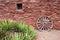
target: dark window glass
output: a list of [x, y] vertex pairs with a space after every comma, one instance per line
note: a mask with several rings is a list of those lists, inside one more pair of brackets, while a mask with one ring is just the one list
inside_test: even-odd
[[17, 4], [17, 9], [22, 9], [22, 4]]

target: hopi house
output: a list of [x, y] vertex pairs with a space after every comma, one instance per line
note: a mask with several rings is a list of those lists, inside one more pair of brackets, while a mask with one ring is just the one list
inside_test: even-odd
[[[45, 15], [50, 17], [50, 18], [53, 22], [53, 29], [60, 29], [60, 0], [0, 0], [0, 20], [3, 19], [10, 19], [14, 20], [19, 21], [21, 20], [26, 22], [28, 25], [32, 25], [33, 27], [37, 27], [38, 24], [36, 25], [38, 18]], [[48, 24], [48, 26], [49, 26], [49, 25]]]

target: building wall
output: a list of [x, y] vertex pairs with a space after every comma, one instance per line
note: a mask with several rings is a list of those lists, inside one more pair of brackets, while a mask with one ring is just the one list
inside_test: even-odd
[[[35, 27], [36, 27], [36, 22], [38, 17], [45, 15], [52, 17], [51, 18], [54, 22], [54, 27], [52, 28], [56, 29], [60, 29], [60, 24], [59, 26], [60, 22], [60, 0], [0, 0], [0, 20], [3, 19], [12, 19], [18, 21], [22, 20], [26, 22], [26, 23]], [[17, 5], [18, 3], [22, 3], [22, 7], [24, 7], [20, 10], [17, 9]]]

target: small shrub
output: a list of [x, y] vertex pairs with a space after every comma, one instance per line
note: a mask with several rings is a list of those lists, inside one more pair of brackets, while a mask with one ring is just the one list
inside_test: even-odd
[[6, 33], [8, 29], [9, 30], [12, 29], [15, 25], [14, 21], [12, 20], [2, 20], [0, 23], [0, 37]]
[[19, 22], [18, 22], [16, 26], [17, 26], [16, 29], [17, 27], [16, 31], [17, 30], [24, 32], [28, 31], [28, 25], [26, 25], [26, 23], [21, 21]]
[[24, 37], [25, 35], [24, 40], [31, 40], [35, 37], [36, 33], [35, 34], [34, 28], [31, 28], [33, 27], [26, 24], [27, 23], [20, 21], [22, 22], [18, 22], [17, 25], [17, 30], [18, 30], [25, 33]]
[[[13, 20], [5, 20], [0, 22], [0, 35], [2, 35], [5, 34], [7, 31], [11, 32], [10, 30], [12, 30], [13, 31], [12, 34], [10, 33], [4, 37], [3, 40], [33, 40], [34, 37], [36, 36], [36, 32], [34, 31], [34, 28], [32, 28], [33, 27], [26, 24], [25, 22], [21, 21], [20, 22], [15, 22]], [[13, 30], [12, 29], [13, 29]]]
[[7, 25], [6, 20], [2, 21], [0, 23], [0, 37], [6, 33], [7, 29]]

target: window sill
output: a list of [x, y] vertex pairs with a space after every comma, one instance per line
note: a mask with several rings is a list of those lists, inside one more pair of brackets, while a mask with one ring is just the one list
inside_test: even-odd
[[25, 12], [22, 10], [16, 10], [17, 12], [21, 13]]

